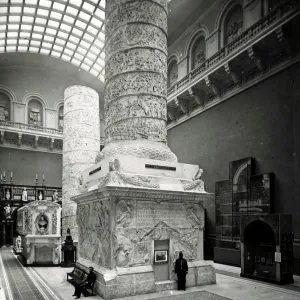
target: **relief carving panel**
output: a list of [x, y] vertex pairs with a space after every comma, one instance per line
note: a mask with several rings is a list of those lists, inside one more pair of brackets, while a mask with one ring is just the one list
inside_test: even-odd
[[162, 73], [167, 80], [167, 57], [165, 53], [155, 49], [149, 49], [135, 48], [123, 52], [119, 52], [114, 55], [110, 59], [106, 64], [105, 73], [106, 82], [110, 80], [111, 77], [125, 72], [140, 71], [150, 71]]
[[125, 121], [114, 124], [105, 129], [105, 133], [106, 143], [108, 143], [112, 140], [141, 140], [143, 139], [157, 141], [166, 141], [166, 137], [167, 133], [166, 130], [165, 121], [156, 119], [135, 118], [129, 119]]
[[[179, 251], [183, 251], [186, 258], [190, 261], [197, 260], [197, 254], [199, 243], [204, 242], [200, 240], [200, 232], [204, 223], [204, 210], [200, 205], [192, 203], [176, 203], [164, 202], [158, 203], [155, 201], [137, 201], [136, 206], [129, 204], [133, 201], [122, 200], [120, 203], [121, 209], [117, 208], [117, 221], [121, 216], [128, 221], [123, 221], [123, 226], [119, 221], [117, 227], [113, 242], [115, 263], [119, 267], [125, 267], [151, 264], [150, 258], [151, 254], [151, 245], [153, 240], [163, 240], [172, 239], [173, 243], [173, 251], [174, 255], [173, 260], [177, 258]], [[136, 210], [136, 224], [132, 220], [134, 215]]]
[[167, 117], [166, 114], [167, 113], [166, 106], [166, 102], [165, 98], [147, 95], [138, 95], [136, 96], [130, 96], [122, 98], [106, 106], [105, 117], [105, 125], [110, 126], [114, 122], [118, 122], [125, 119], [136, 117], [151, 117], [161, 119], [165, 121]]
[[150, 48], [159, 49], [167, 55], [168, 52], [167, 47], [167, 38], [163, 31], [160, 29], [151, 25], [135, 23], [126, 25], [116, 31], [110, 38], [107, 42], [106, 47], [106, 61], [109, 61], [110, 57], [114, 55], [117, 52], [123, 51], [135, 47]]
[[[130, 0], [109, 0], [111, 1], [107, 1], [106, 6], [106, 12], [107, 16], [110, 14], [121, 5], [125, 4], [128, 2], [130, 2]], [[163, 9], [167, 12], [167, 0], [152, 0], [153, 3], [155, 3], [159, 4], [162, 8]], [[141, 0], [137, 0], [141, 2], [143, 1]]]
[[77, 220], [79, 231], [79, 241], [80, 239], [79, 255], [80, 257], [91, 260], [96, 263], [104, 267], [108, 267], [109, 256], [110, 252], [110, 241], [109, 218], [109, 201], [99, 201], [86, 204], [78, 205], [77, 210]]
[[128, 23], [139, 22], [152, 24], [160, 28], [167, 34], [167, 13], [162, 7], [158, 5], [154, 2], [148, 1], [131, 1], [119, 6], [110, 14], [109, 18], [115, 20], [114, 22], [108, 22], [109, 26], [106, 27], [106, 34], [109, 39], [110, 34], [114, 32], [118, 27], [122, 27]]
[[157, 96], [166, 97], [167, 89], [167, 82], [163, 75], [159, 73], [141, 72], [136, 72], [134, 73], [126, 73], [119, 76], [112, 80], [106, 84], [105, 89], [105, 97], [106, 105], [109, 105], [111, 101], [119, 97], [126, 96], [141, 94], [148, 94]]

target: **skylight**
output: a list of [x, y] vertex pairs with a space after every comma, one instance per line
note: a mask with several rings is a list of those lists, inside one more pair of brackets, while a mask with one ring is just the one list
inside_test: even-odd
[[17, 52], [27, 52], [38, 53], [64, 60], [73, 64], [79, 68], [85, 70], [98, 78], [104, 82], [104, 66], [105, 56], [104, 49], [105, 45], [104, 41], [105, 35], [105, 0], [10, 0], [12, 1], [0, 0], [0, 53]]

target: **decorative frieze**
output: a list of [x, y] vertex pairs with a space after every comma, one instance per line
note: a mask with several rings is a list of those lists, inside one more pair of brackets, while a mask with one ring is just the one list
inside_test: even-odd
[[119, 6], [114, 9], [109, 16], [109, 19], [114, 20], [118, 20], [118, 22], [109, 22], [106, 30], [107, 39], [109, 39], [111, 34], [119, 28], [125, 26], [129, 23], [146, 23], [151, 24], [163, 30], [166, 35], [167, 33], [167, 22], [165, 21], [167, 17], [167, 11], [161, 8], [162, 7], [153, 1], [123, 1], [122, 5]]
[[143, 72], [152, 71], [159, 73], [162, 72], [165, 78], [167, 78], [167, 58], [166, 53], [156, 49], [134, 49], [136, 48], [126, 51], [117, 53], [109, 59], [106, 65], [105, 72], [106, 83], [110, 80], [110, 78], [119, 74], [135, 71], [139, 71]]
[[71, 231], [73, 239], [77, 241], [76, 209], [76, 205], [70, 198], [80, 193], [80, 176], [83, 170], [93, 165], [96, 156], [100, 148], [100, 135], [99, 104], [99, 98], [97, 92], [90, 88], [82, 86], [71, 86], [65, 90], [64, 119], [63, 143], [64, 141], [63, 156], [62, 196], [63, 237], [69, 227]]
[[120, 154], [145, 158], [175, 161], [176, 157], [166, 145], [166, 130], [167, 112], [166, 107], [167, 85], [167, 4], [165, 0], [156, 0], [140, 1], [125, 0], [121, 1], [108, 1], [106, 9], [106, 57], [105, 104], [105, 147], [97, 157], [97, 161], [115, 154]]
[[136, 96], [127, 96], [126, 98], [118, 99], [114, 105], [110, 106], [106, 106], [105, 115], [105, 125], [110, 126], [114, 122], [118, 123], [119, 121], [128, 119], [128, 118], [151, 117], [166, 121], [166, 111], [165, 107], [166, 103], [166, 99], [164, 97], [145, 95], [138, 95]]
[[142, 48], [149, 48], [156, 49], [161, 51], [167, 55], [168, 52], [167, 47], [167, 38], [164, 32], [160, 29], [152, 25], [145, 24], [141, 27], [140, 24], [128, 24], [117, 30], [110, 38], [106, 45], [106, 61], [109, 62], [110, 57], [121, 51], [127, 51], [138, 46]]

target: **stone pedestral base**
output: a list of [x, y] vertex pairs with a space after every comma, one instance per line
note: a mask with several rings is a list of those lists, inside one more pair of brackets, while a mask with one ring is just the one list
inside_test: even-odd
[[[77, 204], [78, 244], [78, 251], [79, 261], [87, 267], [92, 265], [98, 273], [97, 293], [105, 299], [110, 299], [153, 292], [166, 289], [173, 289], [175, 283], [174, 265], [180, 250], [188, 261], [190, 269], [187, 279], [187, 286], [215, 283], [215, 275], [213, 267], [203, 262], [203, 241], [204, 217], [203, 201], [213, 201], [213, 195], [204, 192], [204, 184], [201, 178], [202, 170], [197, 166], [146, 159], [131, 158], [123, 156], [115, 156], [108, 160], [104, 160], [84, 172], [82, 180], [83, 184], [82, 189], [83, 194], [72, 198]], [[161, 250], [165, 251], [163, 261], [158, 261], [162, 255]], [[169, 281], [163, 285], [161, 281]]]
[[[146, 266], [123, 268], [116, 268], [115, 270], [111, 270], [101, 267], [86, 259], [79, 259], [78, 263], [86, 267], [93, 266], [97, 276], [97, 280], [95, 284], [95, 292], [104, 299], [112, 299], [159, 292], [167, 290], [177, 290], [177, 281], [176, 274], [172, 270], [172, 279], [167, 281], [155, 282], [154, 266]], [[186, 287], [199, 286], [216, 283], [216, 277], [214, 267], [205, 261], [196, 261], [189, 264], [189, 272], [186, 278]]]

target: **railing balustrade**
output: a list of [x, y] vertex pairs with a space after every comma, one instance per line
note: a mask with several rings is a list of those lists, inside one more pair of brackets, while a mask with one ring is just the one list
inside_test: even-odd
[[206, 71], [212, 68], [221, 61], [227, 58], [229, 55], [238, 50], [249, 41], [254, 38], [260, 33], [264, 30], [269, 27], [295, 9], [300, 7], [300, 0], [289, 0], [276, 8], [269, 13], [256, 23], [250, 27], [232, 41], [219, 50], [219, 51], [206, 60], [196, 68], [194, 69], [188, 74], [176, 82], [175, 84], [168, 88], [168, 96], [175, 92], [178, 89], [198, 77]]
[[9, 121], [6, 121], [0, 120], [0, 126], [9, 127], [23, 130], [27, 130], [31, 131], [48, 133], [52, 134], [61, 135], [62, 137], [63, 131], [61, 130], [52, 128], [48, 128], [39, 126], [21, 123]]

